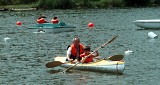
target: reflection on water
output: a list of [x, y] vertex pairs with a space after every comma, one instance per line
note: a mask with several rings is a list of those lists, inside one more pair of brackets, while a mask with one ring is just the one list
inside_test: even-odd
[[60, 70], [50, 70], [47, 72], [51, 74], [55, 74], [63, 71]]
[[[50, 10], [30, 11], [8, 12], [0, 12], [0, 61], [0, 84], [3, 85], [19, 85], [23, 84], [32, 85], [91, 85], [137, 85], [145, 84], [143, 85], [159, 84], [159, 59], [160, 52], [159, 51], [160, 44], [159, 37], [155, 39], [149, 39], [147, 33], [151, 31], [137, 27], [133, 22], [134, 20], [143, 19], [155, 19], [159, 18], [159, 13], [160, 9], [155, 7], [151, 8], [122, 8], [98, 9], [76, 10]], [[45, 64], [52, 60], [56, 56], [64, 56], [66, 53], [66, 49], [69, 44], [74, 36], [80, 36], [81, 42], [85, 45], [90, 45], [93, 50], [100, 46], [114, 36], [114, 35], [118, 35], [118, 38], [104, 48], [100, 49], [99, 52], [101, 57], [105, 58], [111, 55], [120, 54], [124, 54], [127, 48], [133, 51], [132, 55], [125, 56], [126, 66], [123, 75], [119, 75], [115, 74], [94, 72], [75, 70], [74, 69], [67, 73], [61, 73], [65, 69], [60, 67], [52, 68], [46, 68]], [[73, 25], [77, 27], [75, 31], [71, 32], [53, 33], [30, 33], [27, 28], [31, 26], [35, 25], [36, 21], [35, 21], [40, 14], [47, 15], [47, 21], [50, 21], [53, 16], [57, 16], [60, 21], [64, 21], [69, 25]], [[87, 29], [87, 24], [91, 22], [96, 26], [92, 29]], [[15, 22], [20, 21], [23, 23], [22, 26], [17, 26]], [[158, 35], [160, 34], [159, 30], [151, 30]]]

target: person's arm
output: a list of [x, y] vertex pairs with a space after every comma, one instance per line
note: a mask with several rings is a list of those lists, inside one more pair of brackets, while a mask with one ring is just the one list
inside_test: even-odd
[[71, 47], [69, 47], [67, 51], [67, 59], [70, 61], [74, 59], [70, 59], [71, 51]]
[[96, 53], [95, 57], [99, 56], [99, 52], [97, 50]]
[[99, 52], [97, 50], [96, 52], [93, 56], [93, 58], [99, 60]]

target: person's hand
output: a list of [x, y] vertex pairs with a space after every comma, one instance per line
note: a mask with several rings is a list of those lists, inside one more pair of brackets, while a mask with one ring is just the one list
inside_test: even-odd
[[99, 57], [95, 57], [96, 60], [100, 60], [100, 58]]
[[84, 57], [83, 56], [81, 62], [84, 63], [85, 59], [86, 61], [87, 56]]
[[73, 61], [73, 59], [68, 59], [69, 61]]
[[73, 59], [68, 59], [69, 62], [73, 63]]

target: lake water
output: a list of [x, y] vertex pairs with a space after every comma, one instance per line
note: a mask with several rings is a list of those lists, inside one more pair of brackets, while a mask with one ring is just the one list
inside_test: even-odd
[[[159, 85], [160, 73], [160, 62], [159, 64], [160, 53], [159, 49], [160, 45], [160, 38], [152, 39], [148, 38], [147, 33], [151, 31], [160, 36], [160, 31], [150, 29], [146, 30], [138, 27], [134, 25], [133, 21], [140, 19], [160, 19], [160, 7], [153, 7], [151, 8], [120, 8], [98, 9], [74, 10], [49, 10], [27, 11], [21, 11], [13, 12], [15, 11], [5, 12], [0, 12], [0, 85], [149, 85], [153, 84], [155, 85]], [[119, 75], [115, 74], [94, 72], [74, 70], [68, 73], [61, 73], [52, 74], [53, 71], [58, 70], [63, 70], [65, 69], [60, 67], [52, 68], [46, 68], [45, 64], [53, 60], [57, 56], [64, 56], [66, 53], [66, 47], [71, 43], [73, 36], [80, 36], [81, 42], [85, 45], [90, 45], [93, 50], [103, 44], [110, 39], [117, 34], [118, 38], [104, 48], [99, 50], [100, 56], [104, 58], [110, 56], [110, 55], [121, 54], [125, 55], [126, 66], [123, 75]], [[64, 21], [69, 25], [73, 25], [78, 28], [74, 31], [70, 32], [52, 33], [30, 33], [27, 28], [35, 25], [35, 21], [40, 14], [43, 14], [47, 16], [47, 20], [50, 21], [54, 16], [58, 17], [60, 21]], [[87, 24], [92, 21], [95, 25], [93, 29], [88, 29]], [[134, 53], [127, 56], [123, 53], [128, 49], [132, 50]], [[17, 21], [22, 21], [22, 26], [16, 26]], [[7, 37], [11, 38], [5, 42], [3, 39]]]

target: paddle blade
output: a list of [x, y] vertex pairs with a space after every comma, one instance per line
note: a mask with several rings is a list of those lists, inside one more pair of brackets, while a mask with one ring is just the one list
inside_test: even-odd
[[63, 64], [62, 62], [58, 61], [51, 61], [53, 62], [48, 62], [46, 65], [47, 68], [51, 68], [59, 66]]
[[110, 43], [115, 40], [118, 36], [119, 35], [115, 36], [110, 40], [107, 42]]
[[107, 58], [108, 59], [112, 61], [119, 61], [123, 59], [125, 57], [122, 55], [114, 55]]

